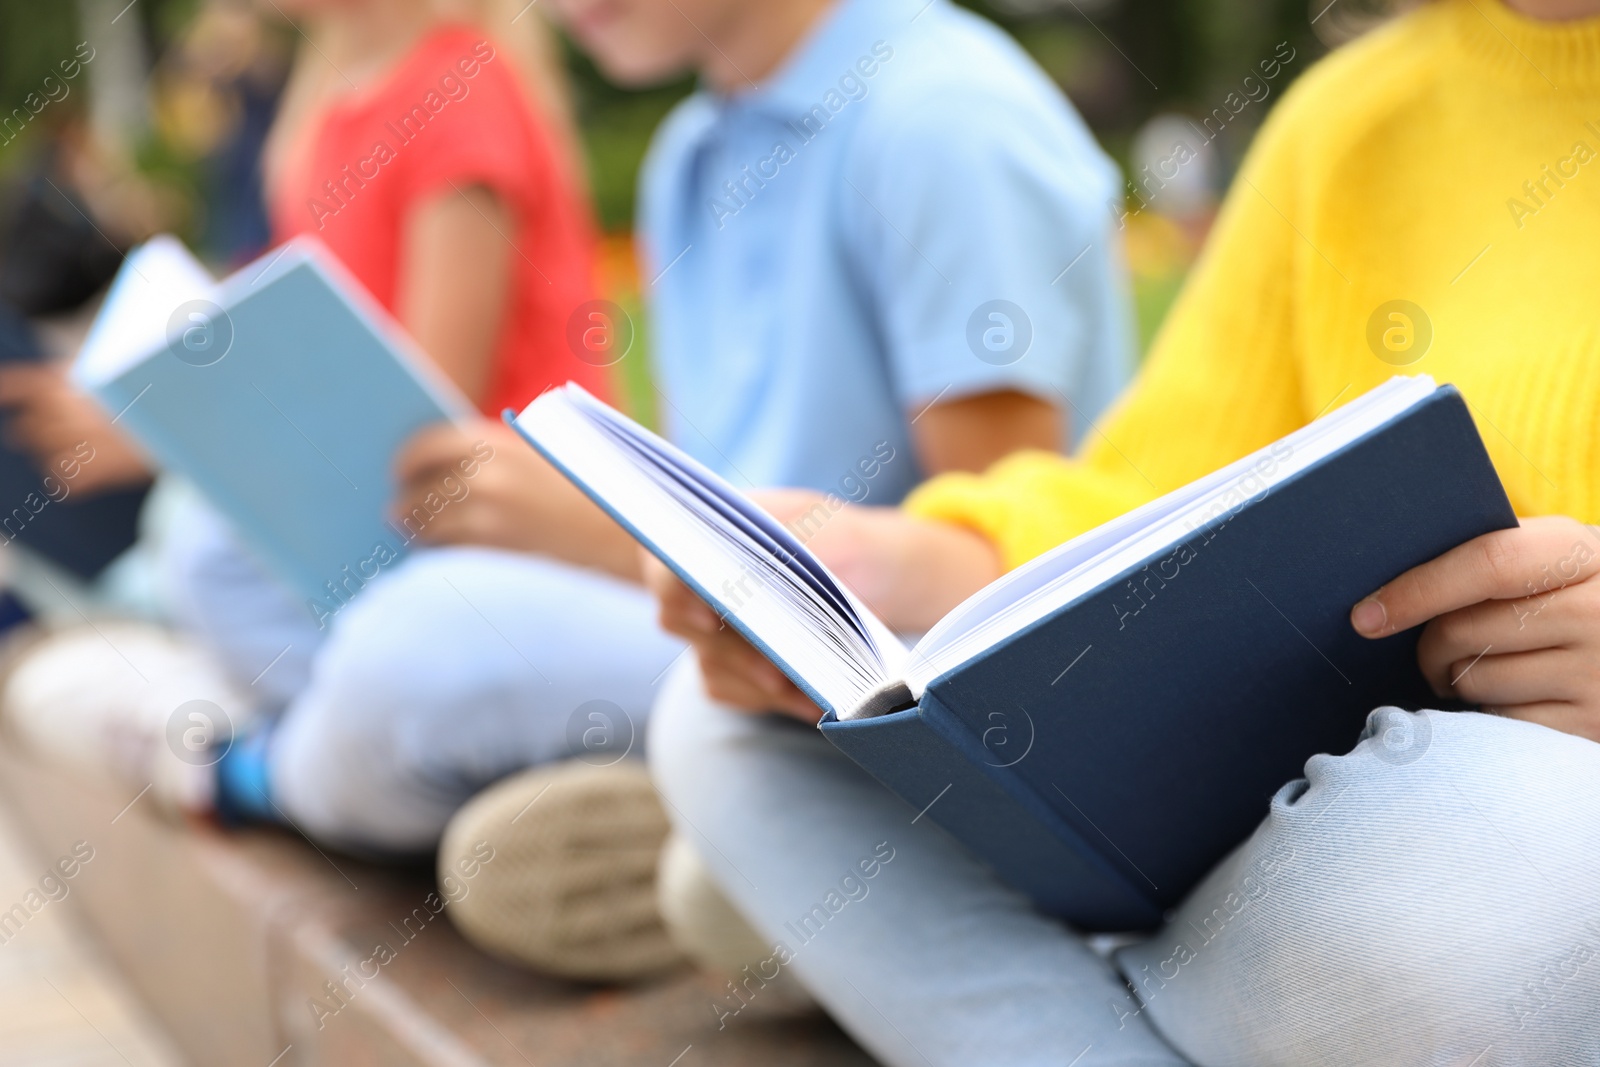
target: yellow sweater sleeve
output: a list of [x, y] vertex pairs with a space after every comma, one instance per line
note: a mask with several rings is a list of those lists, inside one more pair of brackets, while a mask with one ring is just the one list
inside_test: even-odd
[[1099, 426], [1087, 428], [1080, 453], [1072, 459], [1041, 452], [1015, 453], [981, 475], [958, 473], [933, 478], [913, 493], [904, 506], [913, 514], [971, 528], [995, 543], [1007, 568], [1015, 567], [1062, 542], [1276, 440], [1306, 422], [1298, 379], [1295, 294], [1308, 272], [1335, 271], [1296, 226], [1299, 164], [1291, 131], [1315, 115], [1300, 115], [1292, 89], [1262, 128], [1226, 200], [1207, 247], [1163, 327], [1140, 374]]

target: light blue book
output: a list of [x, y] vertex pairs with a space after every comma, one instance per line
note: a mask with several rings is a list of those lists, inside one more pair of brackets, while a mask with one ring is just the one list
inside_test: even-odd
[[218, 283], [177, 239], [157, 237], [128, 255], [72, 369], [73, 381], [93, 395], [163, 468], [195, 484], [265, 565], [302, 596], [313, 616], [324, 622], [366, 583], [401, 556], [421, 523], [390, 523], [387, 514], [395, 493], [393, 460], [402, 443], [427, 424], [469, 417], [473, 407], [338, 261], [313, 239], [295, 239]]

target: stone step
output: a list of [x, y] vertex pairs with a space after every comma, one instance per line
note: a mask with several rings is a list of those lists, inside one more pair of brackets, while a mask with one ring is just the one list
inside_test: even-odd
[[70, 880], [71, 893], [49, 907], [75, 909], [184, 1054], [197, 1064], [248, 1067], [414, 1067], [528, 1067], [734, 1067], [869, 1067], [872, 1061], [822, 1015], [759, 996], [723, 1028], [714, 1007], [726, 989], [711, 976], [685, 971], [640, 986], [605, 988], [569, 983], [503, 964], [466, 945], [442, 911], [431, 871], [378, 866], [319, 849], [274, 827], [227, 832], [206, 824], [178, 825], [158, 815], [148, 796], [134, 797], [36, 765], [0, 745], [0, 793], [37, 852], [54, 859], [83, 841], [94, 853]]

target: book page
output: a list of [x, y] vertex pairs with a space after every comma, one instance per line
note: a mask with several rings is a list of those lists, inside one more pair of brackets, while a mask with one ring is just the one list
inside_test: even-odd
[[790, 531], [711, 471], [665, 441], [570, 384], [542, 395], [513, 424], [533, 445], [648, 548], [822, 707], [842, 715], [896, 680], [907, 652], [890, 631], [819, 562]]
[[176, 238], [164, 235], [153, 238], [127, 256], [71, 370], [73, 381], [87, 389], [115, 378], [134, 364], [168, 347], [173, 336], [196, 324], [191, 315], [206, 316], [216, 305], [216, 283], [208, 271]]
[[935, 678], [1130, 569], [1159, 556], [1227, 510], [1238, 507], [1405, 412], [1436, 391], [1434, 380], [1426, 376], [1398, 376], [1256, 453], [1239, 460], [1070, 541], [979, 591], [941, 620], [913, 647], [907, 672], [912, 691], [919, 695]]

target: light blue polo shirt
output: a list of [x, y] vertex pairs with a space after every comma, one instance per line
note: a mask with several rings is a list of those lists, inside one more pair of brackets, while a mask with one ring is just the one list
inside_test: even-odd
[[1015, 42], [993, 25], [945, 0], [839, 0], [767, 83], [725, 96], [702, 90], [678, 105], [654, 136], [640, 184], [640, 226], [661, 422], [671, 439], [739, 486], [806, 486], [868, 503], [895, 504], [924, 477], [910, 448], [910, 423], [930, 404], [988, 391], [1021, 389], [1065, 410], [1075, 439], [1124, 384], [1131, 364], [1132, 325], [1111, 204], [1120, 194], [1120, 175], [1060, 91]]

